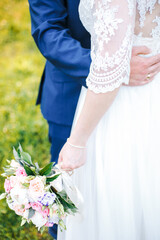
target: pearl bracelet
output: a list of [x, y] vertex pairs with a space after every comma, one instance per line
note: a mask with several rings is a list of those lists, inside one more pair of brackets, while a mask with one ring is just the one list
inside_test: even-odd
[[69, 138], [68, 137], [67, 142], [68, 144], [73, 147], [81, 149], [85, 149], [87, 147], [83, 146], [80, 146], [72, 144], [69, 142]]

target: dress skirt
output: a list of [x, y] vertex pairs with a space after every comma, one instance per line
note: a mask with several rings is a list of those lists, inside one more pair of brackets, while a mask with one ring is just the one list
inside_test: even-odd
[[[113, 103], [101, 120], [88, 141], [87, 150], [87, 160], [84, 166], [74, 171], [73, 180], [83, 195], [84, 201], [84, 206], [83, 211], [75, 216], [68, 217], [66, 221], [67, 230], [63, 232], [58, 231], [58, 240], [160, 240], [160, 72], [152, 82], [142, 86], [134, 87], [122, 86], [119, 91], [117, 96]], [[147, 45], [152, 51], [152, 55], [160, 52], [160, 40], [155, 40], [148, 38], [135, 37], [134, 45]], [[83, 106], [87, 90], [82, 88], [74, 120], [74, 126]]]

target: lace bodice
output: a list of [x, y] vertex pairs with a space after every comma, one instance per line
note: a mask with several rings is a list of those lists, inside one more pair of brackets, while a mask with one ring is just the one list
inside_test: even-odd
[[118, 87], [123, 83], [128, 84], [130, 72], [130, 60], [134, 34], [144, 37], [156, 38], [160, 38], [160, 0], [88, 0], [81, 0], [79, 7], [80, 18], [84, 26], [91, 34], [91, 58], [92, 60], [90, 68], [90, 72], [87, 78], [87, 84], [89, 88], [96, 93], [104, 93], [113, 90]]

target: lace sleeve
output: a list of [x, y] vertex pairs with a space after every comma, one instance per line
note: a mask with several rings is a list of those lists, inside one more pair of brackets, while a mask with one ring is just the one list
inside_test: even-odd
[[92, 62], [90, 68], [90, 72], [87, 78], [87, 84], [88, 88], [96, 93], [104, 93], [110, 91], [112, 91], [123, 83], [128, 84], [129, 80], [130, 70], [130, 62], [132, 46], [133, 31], [134, 27], [135, 19], [135, 8], [136, 8], [134, 0], [92, 0], [92, 4], [91, 8], [93, 24], [91, 30], [91, 56]]

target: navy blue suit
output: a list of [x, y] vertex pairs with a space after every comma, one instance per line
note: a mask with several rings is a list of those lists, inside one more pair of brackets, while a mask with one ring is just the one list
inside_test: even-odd
[[[32, 35], [41, 53], [47, 59], [42, 77], [37, 100], [37, 104], [41, 103], [42, 114], [49, 124], [49, 138], [52, 144], [51, 149], [52, 161], [57, 161], [59, 152], [70, 133], [72, 123], [76, 107], [80, 92], [82, 86], [86, 86], [86, 78], [88, 74], [91, 60], [90, 57], [90, 35], [84, 28], [81, 23], [79, 18], [78, 11], [79, 0], [29, 0], [29, 4], [31, 17], [32, 31]], [[51, 229], [50, 232], [52, 236], [56, 238], [54, 231], [56, 229]]]

